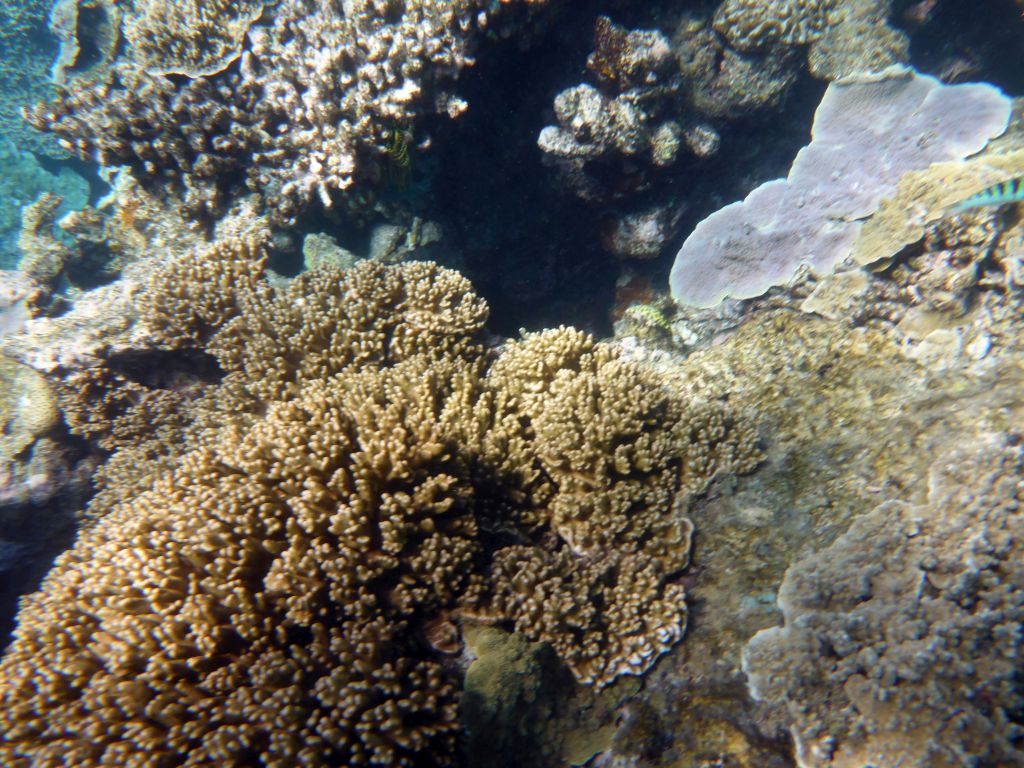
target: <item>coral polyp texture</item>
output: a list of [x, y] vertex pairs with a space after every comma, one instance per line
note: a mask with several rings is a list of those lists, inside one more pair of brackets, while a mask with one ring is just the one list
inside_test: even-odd
[[[107, 499], [35, 593], [24, 600], [13, 642], [0, 664], [0, 762], [8, 766], [200, 765], [455, 765], [458, 681], [442, 655], [458, 649], [458, 638], [436, 639], [454, 616], [507, 624], [531, 638], [547, 639], [580, 681], [603, 685], [623, 674], [640, 674], [682, 637], [686, 615], [681, 573], [688, 563], [692, 526], [683, 513], [717, 472], [748, 470], [758, 459], [754, 433], [723, 405], [684, 401], [656, 377], [584, 333], [562, 328], [528, 337], [494, 356], [479, 338], [488, 309], [462, 276], [425, 262], [390, 267], [368, 262], [347, 271], [324, 268], [276, 289], [262, 279], [264, 252], [258, 238], [175, 259], [142, 294], [148, 320], [168, 348], [206, 350], [226, 372], [221, 383], [189, 405], [197, 421], [153, 478], [128, 477]], [[200, 298], [193, 308], [180, 301], [186, 289]]]
[[1017, 435], [991, 436], [947, 453], [932, 469], [927, 502], [920, 505], [891, 500], [855, 520], [850, 530], [826, 549], [790, 566], [778, 595], [786, 626], [758, 632], [745, 651], [744, 665], [755, 697], [783, 704], [790, 719], [800, 765], [842, 768], [867, 765], [948, 768], [966, 765], [1020, 765], [1024, 760], [1019, 738], [1023, 700], [1018, 682], [1022, 643], [1024, 556], [1024, 456]]
[[891, 0], [864, 0], [856, 2], [841, 0], [781, 0], [777, 2], [760, 2], [756, 0], [726, 0], [717, 8], [713, 21], [714, 28], [733, 49], [745, 53], [770, 51], [778, 53], [795, 46], [807, 46], [811, 73], [823, 79], [832, 80], [864, 71], [876, 71], [895, 64], [906, 62], [909, 57], [909, 39], [902, 33], [889, 26]]
[[125, 48], [103, 76], [89, 82], [73, 82], [50, 103], [39, 105], [27, 114], [32, 125], [55, 134], [77, 155], [110, 166], [128, 165], [140, 180], [172, 187], [192, 212], [218, 217], [242, 182], [259, 194], [276, 220], [287, 223], [316, 200], [329, 207], [358, 181], [371, 184], [379, 182], [390, 136], [412, 124], [418, 115], [439, 111], [456, 116], [466, 105], [440, 87], [473, 61], [470, 49], [481, 24], [487, 25], [487, 3], [466, 0], [458, 2], [359, 0], [335, 4], [293, 0], [269, 4], [248, 0], [242, 3], [135, 3], [124, 19]]
[[856, 77], [831, 83], [815, 113], [811, 143], [799, 151], [787, 178], [762, 183], [742, 201], [724, 207], [699, 223], [678, 252], [670, 276], [672, 296], [682, 305], [713, 307], [727, 297], [748, 300], [792, 279], [803, 264], [825, 275], [851, 253], [863, 220], [875, 211], [883, 199], [895, 193], [902, 175], [938, 162], [960, 160], [983, 149], [990, 139], [1006, 131], [1012, 101], [996, 87], [986, 84], [947, 85], [902, 67], [876, 75]]
[[124, 36], [139, 62], [151, 75], [179, 74], [194, 78], [222, 71], [241, 54], [244, 38], [251, 25], [262, 14], [264, 3], [259, 0], [236, 2], [198, 0], [170, 3], [142, 0], [133, 4], [123, 20]]

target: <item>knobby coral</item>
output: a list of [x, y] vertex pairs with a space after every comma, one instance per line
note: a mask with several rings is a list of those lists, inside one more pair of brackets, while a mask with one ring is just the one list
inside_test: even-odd
[[[457, 688], [434, 630], [458, 614], [509, 623], [528, 636], [548, 640], [581, 681], [605, 684], [621, 674], [642, 672], [683, 634], [686, 611], [678, 575], [688, 562], [691, 525], [682, 515], [688, 494], [700, 491], [716, 471], [748, 468], [756, 458], [753, 433], [722, 406], [682, 402], [658, 381], [585, 334], [562, 328], [512, 343], [495, 360], [479, 341], [487, 307], [460, 275], [423, 262], [390, 268], [377, 264], [308, 273], [281, 290], [262, 281], [262, 246], [251, 242], [216, 248], [206, 265], [195, 253], [170, 265], [145, 293], [148, 319], [170, 349], [206, 349], [226, 372], [222, 382], [192, 405], [196, 421], [154, 478], [130, 477], [56, 564], [39, 592], [25, 599], [14, 641], [0, 664], [0, 762], [11, 766], [190, 765], [448, 765], [455, 761]], [[196, 290], [193, 308], [180, 300]]]
[[889, 500], [861, 518], [830, 547], [790, 566], [778, 595], [786, 625], [758, 632], [746, 649], [744, 663], [755, 697], [785, 704], [801, 765], [845, 767], [1016, 765], [1024, 759], [1019, 740], [1022, 706], [1019, 677], [1024, 615], [1022, 543], [1024, 539], [1024, 456], [1017, 435], [993, 435], [946, 453], [932, 469], [928, 501], [920, 505]]

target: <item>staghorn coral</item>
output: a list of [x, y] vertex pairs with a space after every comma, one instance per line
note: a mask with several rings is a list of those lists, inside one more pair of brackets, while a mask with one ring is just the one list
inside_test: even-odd
[[[581, 683], [607, 685], [621, 675], [643, 675], [661, 655], [683, 638], [688, 614], [683, 585], [668, 582], [660, 566], [641, 555], [624, 555], [613, 552], [606, 557], [578, 559], [563, 549], [553, 554], [533, 547], [506, 547], [496, 554], [490, 576], [496, 585], [489, 610], [492, 615], [512, 619], [516, 631], [528, 639], [548, 642]], [[689, 537], [678, 543], [681, 552], [689, 553]]]
[[[388, 267], [366, 261], [344, 272], [325, 268], [277, 289], [257, 279], [219, 283], [234, 294], [189, 313], [167, 294], [175, 273], [201, 279], [195, 260], [185, 257], [163, 274], [148, 301], [163, 307], [162, 334], [176, 350], [207, 349], [228, 372], [220, 386], [191, 405], [197, 422], [180, 430], [148, 482], [131, 472], [110, 474], [98, 513], [21, 612], [16, 638], [0, 665], [0, 762], [12, 765], [122, 765], [157, 759], [170, 766], [216, 760], [226, 765], [448, 765], [454, 763], [457, 687], [435, 656], [458, 641], [436, 637], [453, 613], [511, 623], [528, 636], [549, 641], [580, 680], [605, 685], [621, 674], [640, 674], [681, 637], [687, 613], [679, 574], [688, 562], [691, 526], [682, 514], [690, 494], [701, 491], [715, 471], [744, 470], [757, 460], [752, 431], [717, 405], [687, 402], [586, 334], [566, 329], [530, 336], [491, 358], [478, 341], [487, 308], [460, 275], [423, 262]], [[230, 259], [260, 268], [259, 249], [226, 251], [212, 274], [252, 274]], [[528, 573], [546, 596], [542, 613], [535, 611]], [[571, 416], [594, 419], [594, 428], [580, 431]], [[573, 514], [573, 503], [592, 510], [590, 518]]]
[[240, 315], [239, 298], [242, 293], [259, 291], [264, 277], [267, 255], [265, 237], [258, 234], [243, 238], [232, 238], [215, 243], [206, 248], [192, 250], [159, 269], [148, 283], [143, 302], [143, 313], [158, 339], [169, 346], [203, 345], [230, 320]]
[[395, 362], [421, 354], [430, 356], [479, 354], [480, 348], [474, 337], [486, 320], [488, 309], [462, 276], [429, 263], [410, 263], [398, 271], [370, 262], [344, 272], [330, 268], [298, 276], [284, 292], [274, 293], [265, 288], [239, 294], [240, 315], [223, 326], [207, 347], [227, 373], [227, 383], [241, 399], [256, 403], [295, 395], [306, 381], [324, 379], [348, 367]]
[[1024, 621], [1021, 504], [1024, 499], [1024, 459], [1017, 435], [992, 435], [947, 452], [932, 468], [927, 502], [919, 505], [890, 500], [858, 519], [833, 545], [790, 566], [778, 595], [786, 626], [761, 631], [747, 645], [743, 662], [755, 697], [785, 703], [801, 766], [917, 766], [1008, 765], [1021, 763], [1019, 665], [1022, 643], [1020, 624]]
[[[140, 21], [127, 31], [140, 39], [118, 58], [100, 81], [73, 85], [48, 104], [40, 104], [27, 115], [33, 126], [55, 133], [72, 152], [108, 166], [128, 165], [134, 175], [154, 187], [174, 190], [190, 211], [214, 217], [223, 213], [243, 178], [278, 222], [289, 222], [317, 200], [329, 208], [348, 191], [357, 197], [379, 180], [391, 132], [433, 109], [456, 116], [466, 105], [439, 89], [473, 61], [470, 50], [479, 26], [488, 24], [487, 4], [473, 0], [450, 3], [422, 0], [399, 3], [377, 0], [331, 3], [288, 0], [266, 6], [259, 21], [252, 21], [260, 3], [245, 2], [229, 15], [233, 22], [217, 39], [215, 64], [206, 62], [212, 51], [198, 48], [188, 21], [193, 13], [171, 14], [162, 3], [137, 3]], [[155, 65], [149, 59], [158, 56], [190, 60], [185, 67]], [[222, 71], [207, 72], [224, 64], [225, 51], [233, 52], [241, 44], [239, 60]], [[171, 79], [156, 73], [162, 69], [191, 72]], [[156, 36], [144, 34], [149, 25], [160, 31]], [[244, 43], [240, 29], [251, 21]], [[173, 41], [154, 50], [159, 40]]]

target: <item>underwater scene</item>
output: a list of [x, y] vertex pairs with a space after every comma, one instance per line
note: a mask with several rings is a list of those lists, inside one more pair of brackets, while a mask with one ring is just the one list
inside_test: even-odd
[[1003, 768], [1024, 765], [1024, 0], [0, 0], [0, 768]]

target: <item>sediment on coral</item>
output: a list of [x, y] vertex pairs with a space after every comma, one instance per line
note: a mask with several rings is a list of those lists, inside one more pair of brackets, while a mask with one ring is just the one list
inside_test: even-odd
[[802, 766], [910, 766], [1015, 765], [1024, 760], [1019, 741], [1023, 700], [1019, 687], [1020, 625], [1024, 619], [1022, 545], [1024, 530], [1024, 462], [1018, 434], [989, 435], [945, 453], [931, 470], [928, 500], [920, 505], [891, 500], [855, 520], [849, 531], [829, 547], [790, 566], [777, 597], [786, 625], [758, 632], [745, 649], [744, 664], [755, 697], [785, 707]]
[[[682, 400], [654, 376], [583, 333], [563, 328], [525, 338], [494, 356], [481, 343], [488, 308], [460, 275], [425, 262], [391, 267], [366, 261], [348, 270], [321, 269], [274, 288], [263, 280], [259, 241], [172, 261], [143, 294], [149, 322], [171, 351], [202, 350], [217, 360], [226, 377], [174, 411], [193, 419], [165, 436], [179, 443], [154, 464], [150, 478], [120, 468], [107, 474], [108, 490], [73, 548], [61, 556], [39, 592], [25, 599], [14, 641], [0, 664], [0, 762], [43, 765], [66, 759], [84, 767], [158, 758], [170, 764], [213, 759], [226, 765], [455, 764], [458, 688], [438, 653], [459, 647], [457, 637], [438, 645], [430, 630], [458, 616], [511, 625], [530, 638], [548, 641], [580, 681], [604, 686], [624, 674], [641, 674], [684, 634], [686, 610], [680, 576], [688, 562], [692, 526], [684, 515], [687, 502], [719, 472], [748, 470], [758, 458], [754, 433], [723, 406]], [[131, 426], [142, 411], [130, 409], [108, 426], [119, 457], [140, 449]], [[546, 596], [539, 614], [519, 562]], [[193, 307], [182, 301], [193, 289], [200, 300]]]

